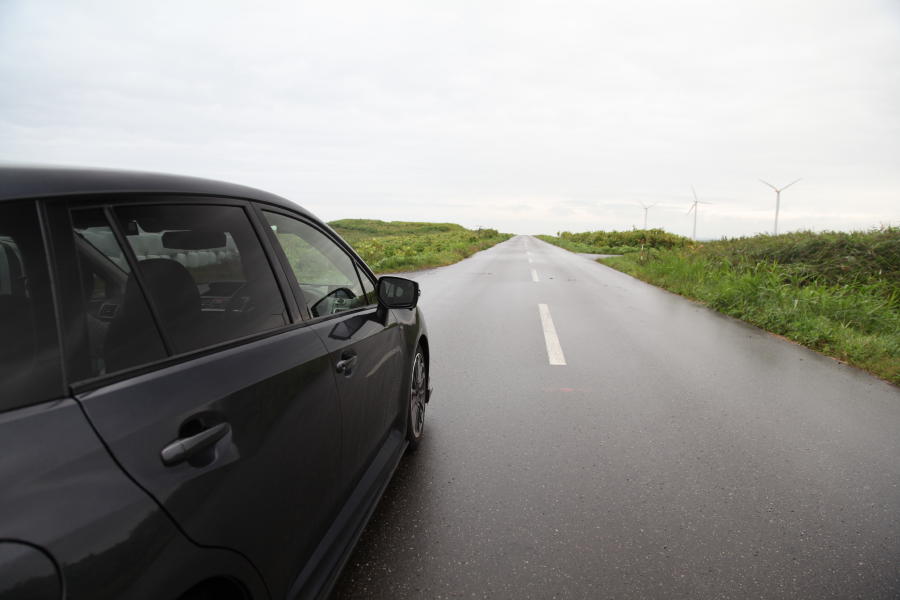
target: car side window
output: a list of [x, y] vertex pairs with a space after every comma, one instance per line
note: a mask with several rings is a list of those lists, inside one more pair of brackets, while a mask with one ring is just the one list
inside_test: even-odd
[[370, 303], [361, 282], [352, 258], [338, 245], [318, 229], [300, 220], [278, 213], [263, 211], [264, 215], [287, 259], [312, 316], [320, 317], [365, 306]]
[[179, 204], [175, 205], [124, 205], [115, 208], [117, 219], [138, 262], [140, 281], [146, 292], [165, 336], [175, 353], [181, 353], [281, 327], [288, 323], [287, 309], [262, 246], [244, 209], [237, 206], [202, 204]]
[[60, 397], [63, 393], [58, 338], [45, 251], [36, 208], [33, 202], [11, 202], [0, 204], [0, 341], [0, 412]]
[[131, 274], [127, 261], [103, 210], [99, 208], [74, 210], [71, 214], [77, 260], [81, 281], [81, 298], [70, 299], [83, 305], [92, 378], [160, 360], [168, 355], [138, 282]]

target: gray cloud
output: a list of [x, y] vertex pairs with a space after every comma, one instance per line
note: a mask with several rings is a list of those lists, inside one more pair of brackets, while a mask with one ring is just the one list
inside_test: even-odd
[[644, 219], [637, 202], [661, 203], [650, 212], [649, 224], [689, 234], [690, 184], [714, 204], [704, 207], [697, 227], [703, 236], [746, 234], [770, 229], [774, 200], [757, 178], [786, 182], [801, 176], [805, 180], [785, 193], [781, 228], [861, 228], [900, 220], [900, 10], [890, 0], [720, 3], [647, 1], [628, 3], [464, 2], [441, 4], [413, 2], [268, 3], [255, 5], [233, 2], [31, 2], [8, 0], [0, 4], [0, 160], [82, 164], [179, 172], [243, 182], [283, 194], [327, 218], [359, 217], [463, 222], [522, 232], [631, 227]]

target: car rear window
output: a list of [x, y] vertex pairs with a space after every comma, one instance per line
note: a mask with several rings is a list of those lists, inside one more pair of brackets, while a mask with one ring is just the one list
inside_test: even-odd
[[88, 353], [91, 367], [90, 377], [95, 377], [150, 363], [165, 358], [167, 353], [144, 296], [131, 271], [122, 249], [103, 210], [99, 208], [72, 210], [72, 222], [75, 238], [75, 247], [81, 279], [81, 298], [71, 299], [84, 307], [83, 316], [86, 325]]
[[44, 246], [35, 205], [31, 202], [0, 203], [0, 341], [0, 411], [7, 410], [56, 398], [63, 394], [63, 389], [58, 340]]
[[262, 246], [244, 209], [238, 206], [180, 204], [176, 205], [131, 205], [115, 207], [115, 212], [139, 267], [141, 283], [165, 335], [176, 354], [282, 327], [289, 323], [286, 306]]

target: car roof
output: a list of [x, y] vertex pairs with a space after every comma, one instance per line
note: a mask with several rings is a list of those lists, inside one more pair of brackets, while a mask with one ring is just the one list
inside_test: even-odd
[[160, 194], [198, 194], [250, 199], [266, 202], [301, 212], [308, 216], [313, 216], [297, 204], [279, 196], [254, 188], [210, 179], [150, 172], [105, 169], [46, 166], [12, 166], [0, 165], [0, 202], [16, 199], [93, 194], [132, 194], [137, 193]]

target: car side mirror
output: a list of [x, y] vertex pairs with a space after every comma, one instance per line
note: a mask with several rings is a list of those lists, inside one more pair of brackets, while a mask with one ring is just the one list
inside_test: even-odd
[[387, 276], [379, 278], [377, 288], [378, 303], [387, 308], [405, 308], [410, 309], [416, 307], [420, 293], [419, 286], [417, 282], [404, 278]]

